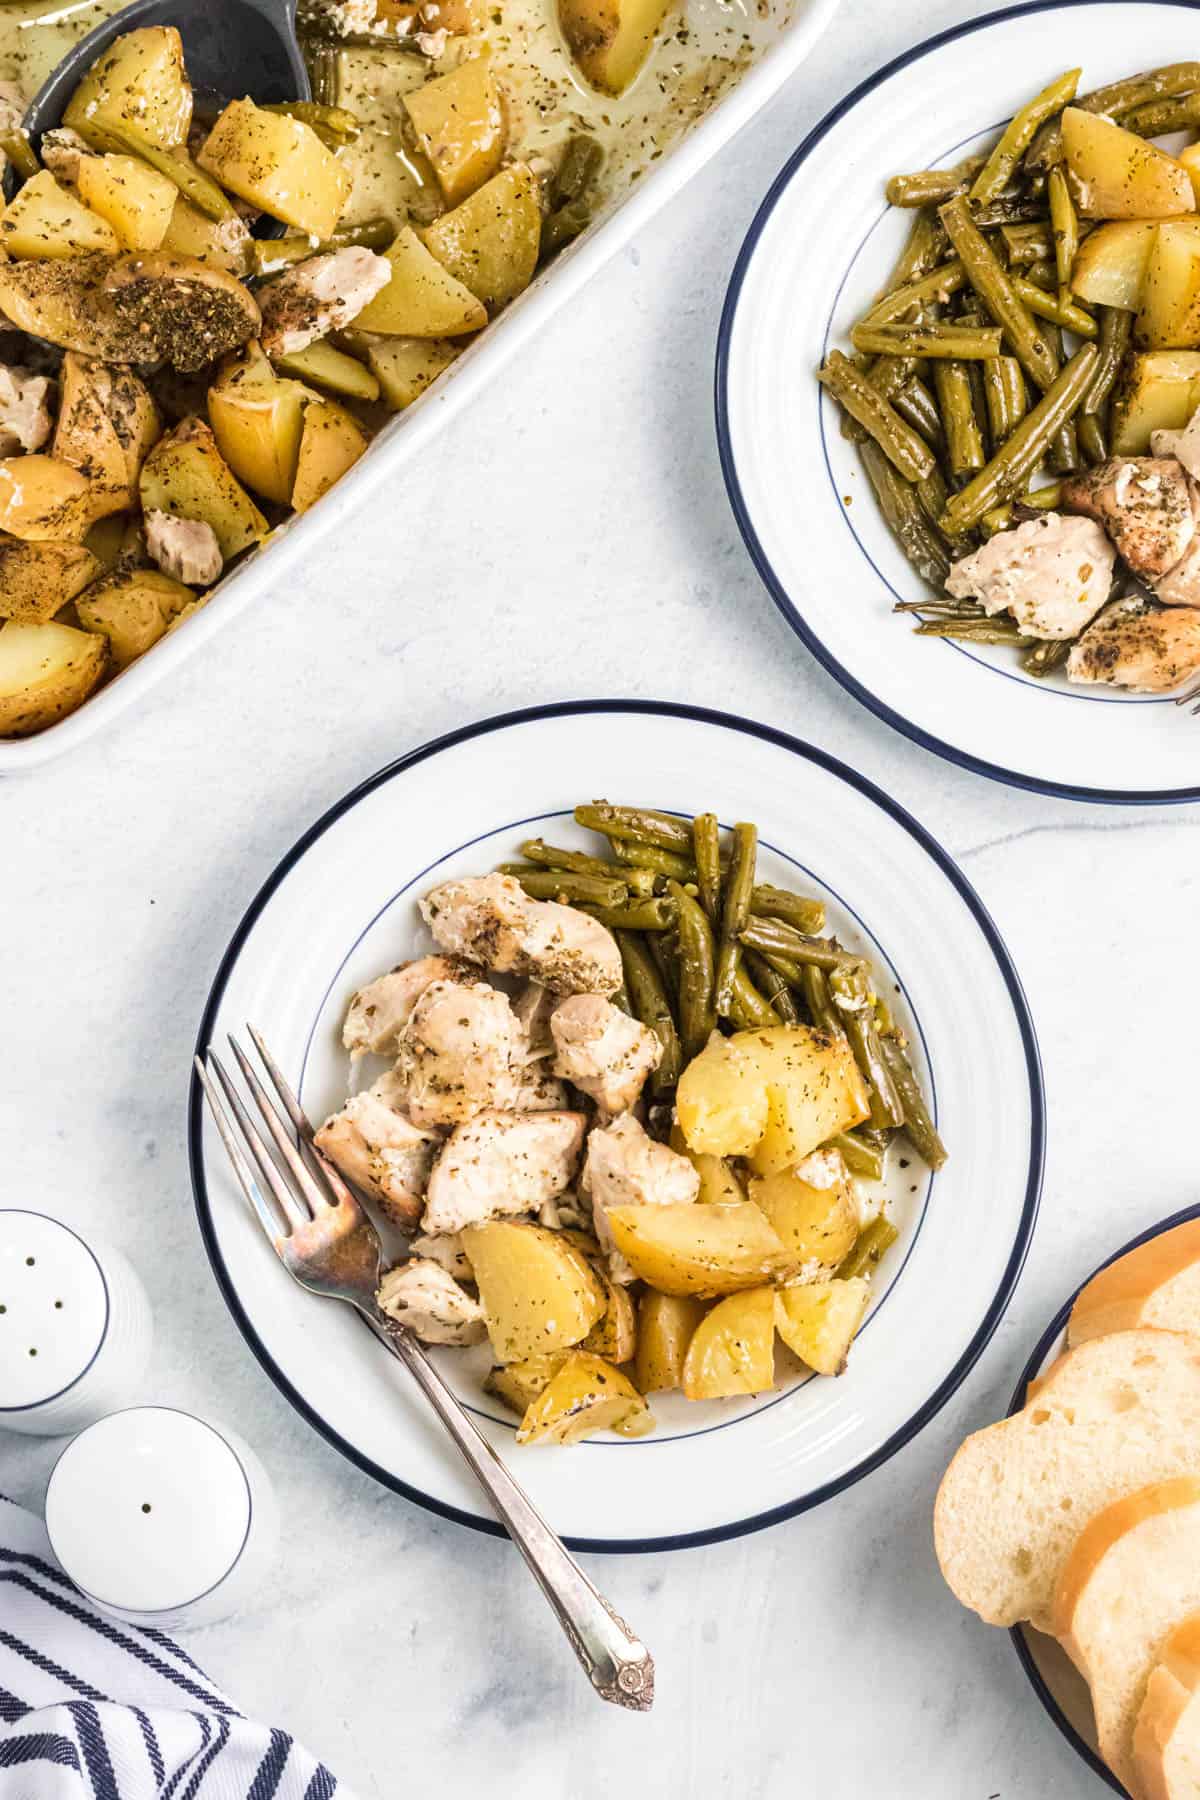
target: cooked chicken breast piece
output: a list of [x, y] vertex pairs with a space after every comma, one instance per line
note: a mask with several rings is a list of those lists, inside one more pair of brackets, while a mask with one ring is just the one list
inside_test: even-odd
[[1161, 611], [1149, 611], [1139, 602], [1122, 601], [1107, 609], [1088, 629], [1072, 649], [1066, 666], [1069, 680], [1080, 683], [1103, 683], [1139, 692], [1165, 692], [1200, 674], [1200, 611], [1183, 608]]
[[1153, 592], [1163, 604], [1171, 606], [1200, 606], [1200, 484], [1189, 478], [1188, 482], [1194, 518], [1197, 524], [1197, 530], [1183, 556], [1166, 574], [1152, 581]]
[[1151, 448], [1154, 458], [1172, 457], [1178, 460], [1193, 479], [1200, 480], [1200, 408], [1196, 409], [1188, 423], [1181, 429], [1158, 429], [1151, 432]]
[[395, 1223], [410, 1230], [417, 1222], [435, 1157], [442, 1140], [438, 1132], [422, 1129], [389, 1102], [395, 1090], [386, 1076], [373, 1087], [350, 1097], [340, 1111], [327, 1119], [315, 1136], [316, 1144], [349, 1181], [377, 1202]]
[[356, 992], [351, 1001], [343, 1027], [343, 1043], [355, 1061], [367, 1054], [395, 1055], [398, 1051], [400, 1035], [425, 989], [434, 981], [475, 980], [474, 968], [462, 961], [432, 954], [400, 965]]
[[33, 452], [41, 448], [49, 437], [53, 422], [50, 410], [51, 381], [23, 367], [0, 364], [0, 456], [8, 457], [22, 451]]
[[406, 1088], [408, 1110], [415, 1123], [424, 1126], [454, 1126], [485, 1109], [510, 1106], [522, 1067], [523, 1035], [505, 994], [485, 983], [436, 980], [423, 989], [400, 1036], [396, 1069]]
[[479, 1301], [467, 1293], [441, 1264], [428, 1258], [415, 1256], [385, 1273], [377, 1293], [378, 1306], [391, 1318], [412, 1330], [421, 1341], [430, 1344], [468, 1345], [482, 1341], [486, 1333], [484, 1313]]
[[1195, 534], [1196, 526], [1186, 472], [1174, 458], [1129, 457], [1112, 459], [1095, 468], [1066, 477], [1062, 482], [1061, 501], [1067, 511], [1092, 517], [1105, 528], [1121, 556], [1137, 574], [1152, 581], [1165, 574], [1179, 561]]
[[435, 1236], [423, 1233], [412, 1238], [410, 1246], [410, 1256], [423, 1257], [439, 1264], [458, 1281], [473, 1281], [473, 1268], [462, 1246], [461, 1234], [454, 1233]]
[[261, 344], [269, 356], [298, 353], [318, 339], [349, 325], [391, 279], [392, 266], [387, 258], [362, 247], [354, 246], [306, 259], [261, 289], [258, 296], [262, 311]]
[[513, 1085], [507, 1102], [513, 1111], [527, 1112], [564, 1110], [570, 1106], [570, 1098], [565, 1084], [550, 1074], [544, 1061], [529, 1063], [513, 1071]]
[[455, 1129], [436, 1162], [428, 1186], [422, 1229], [434, 1235], [453, 1232], [488, 1218], [536, 1212], [546, 1200], [555, 1198], [571, 1185], [586, 1129], [583, 1115], [572, 1112], [519, 1113], [487, 1111]]
[[556, 1004], [556, 996], [539, 982], [529, 981], [524, 983], [512, 1002], [514, 1012], [522, 1026], [527, 1040], [526, 1060], [552, 1056], [555, 1048], [550, 1029], [550, 1019]]
[[164, 573], [187, 585], [206, 586], [218, 580], [223, 567], [223, 559], [217, 537], [211, 525], [204, 521], [180, 518], [152, 508], [145, 515], [145, 542], [148, 555]]
[[554, 1073], [569, 1081], [595, 1101], [604, 1112], [613, 1115], [627, 1111], [638, 1098], [645, 1081], [661, 1060], [662, 1046], [654, 1033], [601, 995], [572, 995], [559, 1004], [549, 1021], [556, 1049]]
[[499, 971], [527, 975], [556, 993], [596, 992], [609, 995], [618, 991], [622, 977], [620, 955], [611, 933], [586, 914], [559, 903], [531, 900], [514, 878], [496, 873], [445, 884], [431, 891], [421, 903], [421, 910], [437, 942], [445, 949]]
[[1116, 554], [1100, 526], [1094, 519], [1050, 513], [994, 535], [979, 549], [955, 562], [946, 580], [947, 591], [957, 598], [977, 598], [989, 614], [1009, 611], [1023, 632], [1042, 639], [1062, 639], [1075, 637], [1108, 600]]
[[47, 168], [62, 182], [73, 183], [77, 178], [81, 159], [93, 154], [90, 147], [79, 133], [69, 127], [56, 127], [42, 133], [38, 151], [42, 164]]
[[606, 1127], [594, 1129], [589, 1136], [582, 1185], [591, 1198], [595, 1236], [608, 1254], [612, 1279], [627, 1283], [633, 1279], [632, 1270], [617, 1250], [606, 1215], [609, 1205], [690, 1203], [696, 1200], [699, 1190], [699, 1173], [687, 1158], [650, 1138], [633, 1114], [627, 1112]]

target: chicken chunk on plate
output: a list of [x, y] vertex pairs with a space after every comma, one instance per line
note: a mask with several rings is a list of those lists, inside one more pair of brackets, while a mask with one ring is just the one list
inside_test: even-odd
[[699, 1173], [687, 1158], [650, 1138], [636, 1118], [628, 1112], [606, 1127], [591, 1131], [582, 1184], [591, 1198], [595, 1236], [609, 1257], [612, 1279], [628, 1283], [633, 1278], [631, 1269], [617, 1250], [606, 1215], [609, 1206], [632, 1204], [667, 1204], [695, 1202], [699, 1191]]
[[205, 521], [181, 518], [152, 508], [145, 514], [145, 542], [148, 555], [165, 574], [186, 585], [206, 586], [218, 580], [224, 565], [220, 545], [213, 527]]
[[414, 1007], [399, 1039], [396, 1072], [405, 1085], [407, 1110], [419, 1126], [450, 1126], [463, 1122], [484, 1109], [511, 1106], [522, 1071], [523, 1035], [505, 994], [483, 982], [437, 981], [427, 986]]
[[0, 364], [0, 456], [7, 457], [21, 451], [32, 452], [39, 450], [49, 437], [53, 422], [50, 410], [51, 380], [20, 366]]
[[444, 884], [430, 892], [421, 903], [421, 911], [441, 948], [499, 971], [527, 975], [556, 993], [598, 992], [610, 996], [621, 986], [621, 957], [611, 932], [587, 915], [566, 905], [530, 899], [515, 879], [497, 873]]
[[412, 1330], [423, 1343], [434, 1344], [470, 1345], [481, 1341], [486, 1334], [484, 1313], [479, 1301], [466, 1292], [440, 1263], [424, 1257], [415, 1256], [385, 1273], [377, 1293], [378, 1305], [390, 1318]]
[[1067, 511], [1092, 517], [1105, 528], [1121, 556], [1135, 573], [1152, 582], [1172, 570], [1187, 549], [1196, 531], [1187, 473], [1175, 458], [1116, 457], [1097, 467], [1063, 479], [1062, 502]]
[[317, 1146], [350, 1182], [379, 1204], [395, 1223], [409, 1229], [417, 1222], [441, 1137], [437, 1132], [422, 1129], [390, 1103], [395, 1086], [388, 1075], [373, 1087], [351, 1097], [314, 1135]]
[[474, 1281], [472, 1266], [463, 1248], [461, 1236], [458, 1232], [438, 1235], [420, 1234], [411, 1239], [410, 1256], [421, 1257], [437, 1263], [458, 1281]]
[[955, 563], [946, 580], [947, 591], [956, 598], [977, 598], [990, 615], [1008, 610], [1024, 634], [1044, 639], [1067, 639], [1075, 636], [1108, 601], [1116, 553], [1099, 524], [1089, 518], [1065, 516], [1052, 512], [994, 535], [980, 548]]
[[635, 1103], [649, 1074], [658, 1066], [662, 1053], [661, 1045], [654, 1033], [599, 994], [568, 996], [551, 1015], [550, 1026], [556, 1049], [554, 1074], [571, 1082], [611, 1116], [626, 1111]]
[[261, 344], [269, 356], [296, 354], [333, 331], [344, 329], [390, 281], [393, 267], [387, 258], [357, 245], [307, 258], [259, 290], [262, 314]]
[[434, 982], [475, 978], [475, 972], [468, 963], [433, 954], [402, 964], [358, 991], [352, 998], [343, 1027], [343, 1043], [355, 1061], [367, 1054], [396, 1055], [400, 1036], [424, 990]]
[[435, 1235], [455, 1232], [486, 1219], [538, 1211], [545, 1201], [555, 1198], [571, 1185], [583, 1140], [585, 1121], [581, 1114], [567, 1111], [522, 1113], [487, 1111], [455, 1129], [437, 1160], [429, 1181], [422, 1224], [424, 1231]]
[[1067, 666], [1068, 679], [1075, 682], [1108, 684], [1137, 692], [1166, 692], [1200, 674], [1200, 611], [1182, 608], [1153, 612], [1136, 600], [1118, 602], [1109, 608], [1088, 628], [1071, 650]]

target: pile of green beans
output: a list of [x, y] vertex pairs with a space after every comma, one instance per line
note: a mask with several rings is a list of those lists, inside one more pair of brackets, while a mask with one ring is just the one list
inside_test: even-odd
[[828, 934], [824, 901], [758, 878], [758, 829], [745, 821], [723, 835], [715, 813], [689, 818], [662, 810], [597, 801], [576, 807], [575, 822], [603, 839], [604, 853], [583, 852], [530, 838], [520, 846], [521, 860], [500, 865], [533, 897], [576, 906], [612, 930], [619, 946], [625, 983], [615, 1000], [657, 1035], [663, 1054], [650, 1086], [654, 1099], [669, 1101], [686, 1064], [702, 1051], [714, 1033], [803, 1024], [844, 1036], [862, 1073], [870, 1108], [869, 1121], [835, 1140], [852, 1173], [867, 1179], [881, 1179], [889, 1140], [900, 1133], [933, 1169], [947, 1158], [908, 1055], [907, 1041], [879, 990], [870, 964]]
[[1200, 125], [1200, 62], [1186, 62], [1136, 75], [1079, 96], [1080, 69], [1068, 70], [1045, 86], [1005, 125], [991, 151], [946, 168], [894, 175], [885, 185], [888, 203], [912, 216], [907, 242], [882, 291], [849, 330], [853, 355], [832, 348], [816, 378], [842, 409], [842, 434], [856, 443], [883, 516], [913, 569], [939, 595], [936, 603], [901, 603], [920, 635], [1012, 645], [1031, 674], [1042, 676], [1062, 667], [1070, 647], [1030, 639], [1006, 616], [990, 617], [973, 602], [946, 604], [945, 582], [952, 564], [992, 536], [1058, 501], [1058, 482], [1030, 487], [1043, 469], [1050, 478], [1101, 464], [1109, 457], [1111, 398], [1130, 347], [1132, 314], [1126, 309], [1084, 303], [1070, 285], [1076, 255], [1092, 223], [1077, 212], [1075, 183], [1065, 165], [1060, 120], [1068, 104], [1106, 117], [1147, 138]]

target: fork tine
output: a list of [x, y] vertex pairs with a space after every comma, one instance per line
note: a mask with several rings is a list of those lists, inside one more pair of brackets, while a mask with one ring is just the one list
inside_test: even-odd
[[197, 1055], [194, 1059], [194, 1067], [208, 1103], [209, 1108], [243, 1193], [253, 1208], [269, 1238], [274, 1242], [282, 1233], [286, 1235], [286, 1216], [282, 1217], [276, 1215], [260, 1189], [205, 1066]]
[[312, 1126], [297, 1097], [280, 1070], [257, 1029], [247, 1021], [246, 1027], [282, 1104], [304, 1147], [309, 1150], [313, 1164], [333, 1195], [335, 1203], [356, 1204], [355, 1198], [340, 1173], [317, 1146]]
[[227, 1071], [215, 1052], [209, 1051], [209, 1059], [262, 1177], [273, 1197], [294, 1229], [302, 1227], [310, 1222], [310, 1215], [284, 1180], [263, 1138], [251, 1119]]
[[237, 1060], [244, 1079], [273, 1140], [313, 1216], [330, 1204], [328, 1193], [320, 1187], [303, 1160], [279, 1117], [248, 1058], [231, 1034], [227, 1039]]
[[[1185, 706], [1192, 702], [1200, 702], [1200, 684], [1191, 687], [1177, 697], [1174, 703], [1178, 706]], [[1193, 715], [1200, 708], [1192, 707]]]

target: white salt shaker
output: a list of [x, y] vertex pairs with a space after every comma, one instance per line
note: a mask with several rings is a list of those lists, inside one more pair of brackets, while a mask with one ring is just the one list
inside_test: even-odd
[[66, 1435], [131, 1399], [150, 1356], [152, 1313], [140, 1280], [121, 1253], [97, 1240], [86, 1240], [62, 1222], [35, 1210], [0, 1208], [0, 1428], [33, 1435]]
[[220, 1619], [244, 1606], [267, 1574], [279, 1546], [278, 1512], [270, 1481], [254, 1453], [237, 1435], [182, 1410], [146, 1405], [117, 1412], [87, 1427], [66, 1447], [51, 1474], [45, 1501], [46, 1530], [63, 1571], [99, 1610], [125, 1621], [174, 1631]]

